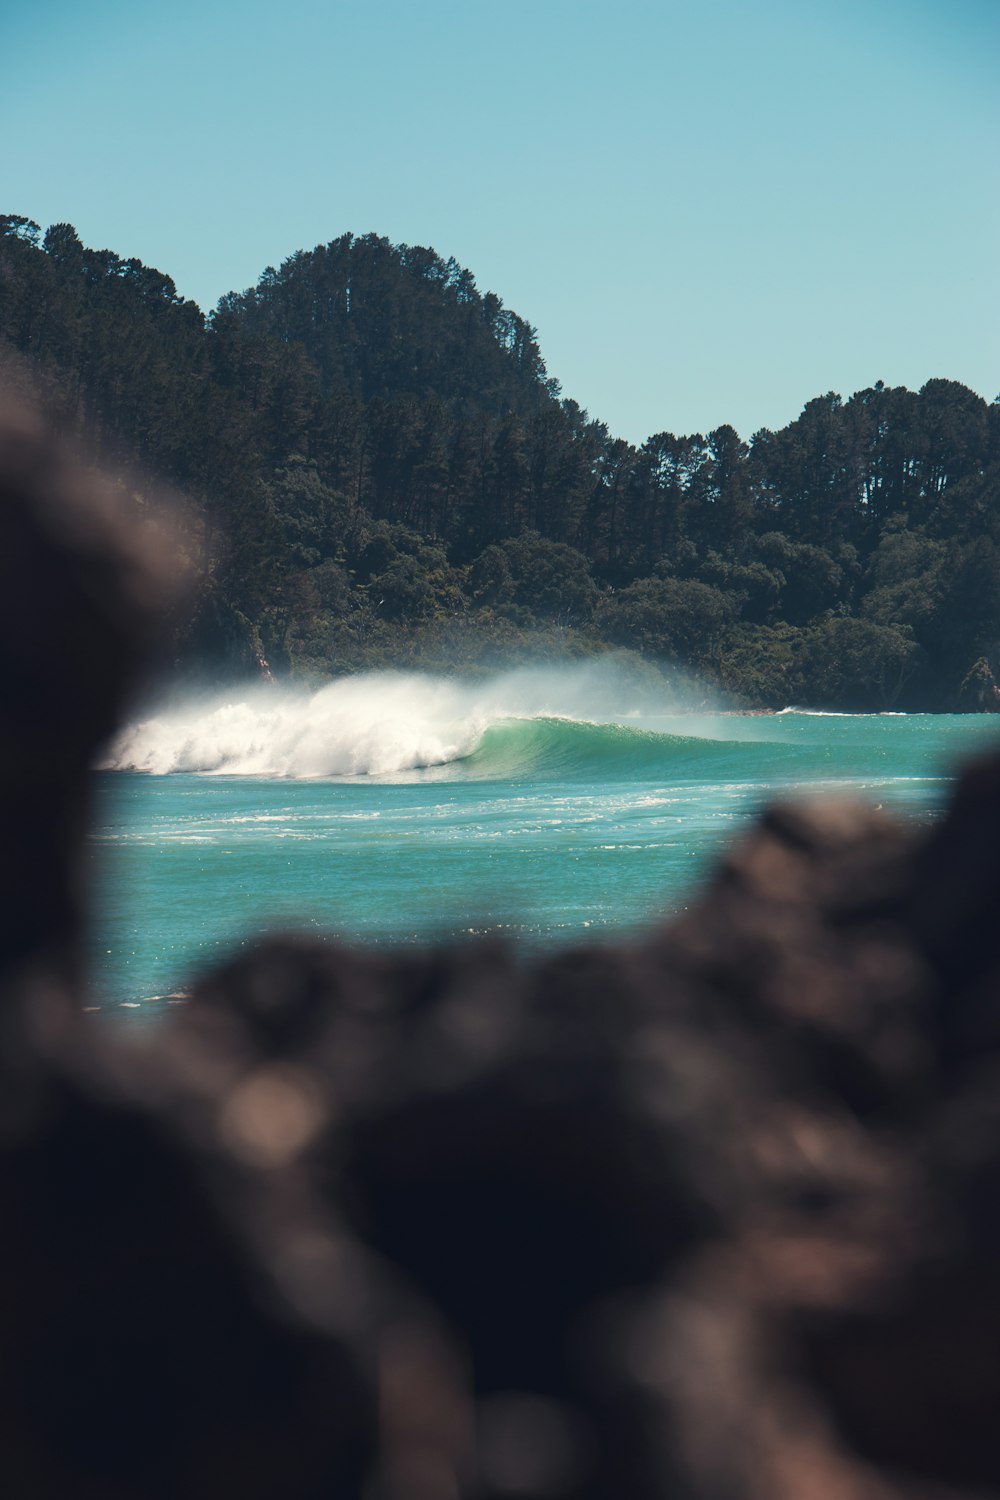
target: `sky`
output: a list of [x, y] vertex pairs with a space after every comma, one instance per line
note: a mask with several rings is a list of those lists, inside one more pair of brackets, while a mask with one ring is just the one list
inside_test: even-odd
[[456, 259], [536, 329], [550, 376], [615, 434], [638, 443], [654, 432], [707, 432], [728, 421], [744, 436], [791, 421], [810, 398], [834, 389], [845, 397], [879, 380], [916, 388], [935, 376], [962, 381], [991, 401], [1000, 391], [1000, 3], [996, 0], [737, 0], [422, 0], [267, 0], [37, 0], [17, 7], [0, 3], [0, 212], [74, 225], [85, 243], [153, 264], [208, 311], [226, 291], [253, 286], [264, 268], [349, 231], [432, 248]]

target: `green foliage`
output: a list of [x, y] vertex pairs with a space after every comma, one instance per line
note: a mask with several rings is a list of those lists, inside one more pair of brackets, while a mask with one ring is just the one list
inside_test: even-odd
[[721, 686], [739, 703], [758, 708], [777, 709], [804, 702], [807, 694], [805, 665], [807, 641], [805, 632], [799, 627], [782, 624], [769, 628], [753, 624], [742, 624], [728, 634], [718, 662], [718, 679]]
[[825, 549], [806, 542], [800, 542], [776, 532], [769, 532], [758, 539], [756, 548], [759, 560], [781, 581], [777, 608], [782, 619], [793, 624], [804, 624], [833, 608], [844, 599], [847, 582], [844, 570]]
[[699, 579], [731, 595], [740, 608], [741, 619], [753, 624], [765, 624], [778, 615], [779, 600], [785, 585], [784, 574], [769, 568], [759, 561], [744, 563], [729, 563], [716, 552], [710, 550], [698, 568]]
[[945, 543], [928, 537], [923, 529], [909, 529], [905, 516], [899, 516], [886, 525], [877, 547], [871, 556], [865, 575], [865, 593], [861, 605], [862, 617], [876, 623], [908, 627], [919, 639], [926, 640], [941, 607], [944, 571], [949, 551]]
[[480, 555], [478, 577], [486, 578], [493, 574], [496, 579], [488, 596], [493, 603], [514, 603], [537, 618], [572, 625], [583, 623], [591, 617], [598, 593], [586, 559], [580, 552], [564, 543], [552, 541], [527, 530]]
[[898, 704], [906, 684], [919, 667], [920, 649], [904, 631], [858, 619], [828, 619], [806, 632], [802, 664], [804, 676], [799, 702], [812, 706], [862, 711], [893, 709]]
[[650, 578], [639, 580], [602, 601], [599, 625], [610, 641], [631, 647], [657, 658], [678, 660], [700, 666], [711, 663], [728, 628], [734, 624], [738, 613], [738, 602], [733, 596], [698, 581], [664, 578]]
[[288, 566], [315, 567], [326, 559], [344, 555], [350, 519], [349, 505], [344, 496], [324, 485], [315, 463], [293, 453], [284, 465], [275, 471], [270, 486], [270, 503], [285, 544]]
[[73, 226], [0, 216], [0, 370], [46, 402], [55, 421], [101, 463], [141, 465], [184, 495], [181, 552], [201, 569], [202, 585], [191, 614], [174, 632], [178, 660], [252, 671], [265, 654], [274, 669], [317, 674], [394, 661], [425, 664], [625, 647], [696, 670], [749, 704], [943, 708], [986, 703], [1000, 635], [1000, 409], [954, 381], [932, 379], [918, 393], [878, 383], [845, 399], [833, 391], [810, 401], [788, 427], [743, 441], [729, 425], [705, 435], [659, 432], [636, 450], [562, 395], [546, 373], [533, 329], [458, 265], [428, 249], [348, 234], [267, 270], [253, 289], [225, 296], [207, 321], [160, 270], [84, 245]]
[[464, 600], [455, 574], [448, 564], [442, 549], [425, 547], [416, 554], [401, 554], [396, 557], [379, 573], [372, 577], [369, 587], [369, 596], [384, 619], [399, 623], [424, 622], [440, 614], [451, 613], [463, 608]]

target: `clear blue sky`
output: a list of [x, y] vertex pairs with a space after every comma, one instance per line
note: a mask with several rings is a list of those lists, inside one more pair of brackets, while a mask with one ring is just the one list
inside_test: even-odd
[[1000, 388], [1000, 2], [993, 0], [507, 0], [507, 4], [341, 0], [148, 0], [36, 0], [0, 9], [0, 211], [75, 224], [84, 242], [155, 264], [207, 310], [224, 291], [253, 284], [265, 266], [351, 230], [430, 246], [470, 267], [479, 283], [536, 326], [548, 368], [568, 394], [633, 442], [657, 431], [706, 431], [728, 420], [744, 435], [789, 421], [810, 397], [832, 389], [846, 395], [879, 379], [917, 387], [933, 375], [961, 380], [992, 400]]

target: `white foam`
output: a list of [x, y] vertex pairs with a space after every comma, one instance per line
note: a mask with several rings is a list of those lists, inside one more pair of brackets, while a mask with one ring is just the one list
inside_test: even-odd
[[471, 754], [490, 725], [506, 720], [556, 717], [603, 723], [621, 723], [681, 710], [647, 679], [639, 681], [612, 658], [582, 664], [520, 669], [481, 682], [391, 671], [337, 679], [312, 693], [289, 687], [265, 686], [171, 707], [122, 731], [108, 748], [99, 768], [164, 775], [173, 772], [295, 778], [396, 774], [424, 767], [445, 765]]

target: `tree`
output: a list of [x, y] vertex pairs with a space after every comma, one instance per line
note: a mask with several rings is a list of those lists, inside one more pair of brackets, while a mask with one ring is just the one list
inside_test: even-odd
[[581, 553], [565, 544], [551, 541], [534, 532], [523, 532], [517, 537], [506, 540], [499, 548], [487, 550], [503, 555], [506, 567], [500, 573], [505, 598], [519, 605], [540, 619], [552, 620], [564, 625], [576, 625], [589, 619], [598, 595], [586, 558]]
[[782, 580], [778, 606], [781, 618], [793, 624], [804, 624], [843, 601], [846, 582], [844, 570], [825, 549], [805, 542], [795, 541], [780, 533], [770, 532], [758, 538], [756, 548], [759, 560]]
[[[27, 389], [44, 395], [59, 427], [83, 440], [94, 459], [142, 465], [184, 495], [183, 551], [201, 567], [205, 630], [187, 638], [224, 641], [223, 658], [237, 661], [232, 632], [244, 629], [251, 659], [264, 646], [301, 663], [407, 660], [434, 638], [470, 661], [474, 634], [521, 650], [530, 631], [563, 649], [618, 642], [687, 661], [770, 702], [794, 689], [876, 703], [898, 691], [909, 706], [949, 707], [963, 678], [1000, 643], [1000, 409], [952, 380], [929, 380], [918, 394], [878, 382], [844, 401], [832, 391], [807, 403], [796, 421], [744, 444], [731, 426], [681, 437], [662, 430], [636, 450], [562, 394], [545, 372], [534, 328], [434, 249], [348, 234], [266, 269], [253, 289], [224, 297], [208, 322], [166, 273], [111, 250], [86, 247], [71, 224], [39, 225], [15, 214], [0, 217], [0, 365]], [[152, 485], [138, 484], [134, 503], [151, 504]]]
[[710, 586], [693, 580], [661, 579], [642, 579], [610, 596], [602, 605], [599, 622], [609, 639], [659, 658], [673, 659], [698, 666], [715, 661], [723, 637], [738, 616], [738, 604], [733, 598]]
[[859, 711], [891, 709], [898, 703], [905, 687], [920, 665], [920, 649], [905, 631], [861, 620], [840, 618], [827, 620], [809, 629], [804, 640], [803, 681], [803, 704]]
[[349, 507], [346, 498], [322, 483], [316, 464], [294, 453], [284, 466], [275, 471], [270, 487], [270, 502], [284, 539], [289, 566], [315, 567], [321, 560], [342, 555], [345, 548], [349, 523]]

